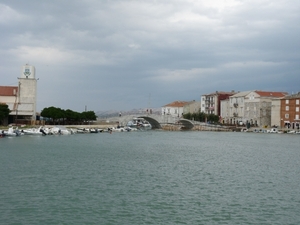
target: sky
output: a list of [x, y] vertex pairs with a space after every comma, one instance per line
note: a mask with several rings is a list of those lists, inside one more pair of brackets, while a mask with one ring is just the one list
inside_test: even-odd
[[53, 0], [49, 1], [31, 0], [0, 0], [0, 86], [16, 86], [21, 73], [21, 67], [26, 64], [35, 66], [37, 82], [37, 111], [50, 106], [81, 112], [86, 110], [97, 111], [117, 110], [124, 111], [135, 109], [158, 108], [174, 101], [200, 101], [201, 95], [217, 91], [246, 91], [250, 90], [283, 91], [290, 93], [300, 92], [300, 1], [290, 0], [134, 0]]

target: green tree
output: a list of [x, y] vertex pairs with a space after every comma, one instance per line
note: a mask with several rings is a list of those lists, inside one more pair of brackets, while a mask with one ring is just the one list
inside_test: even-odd
[[204, 112], [200, 112], [200, 111], [196, 113], [187, 113], [183, 115], [183, 118], [187, 119], [192, 120], [203, 122], [205, 122], [207, 117], [207, 121], [208, 121], [212, 123], [218, 123], [219, 121], [219, 116], [212, 114], [205, 114]]
[[185, 119], [191, 120], [192, 118], [192, 114], [190, 112], [183, 115], [184, 120]]
[[73, 111], [69, 109], [65, 110], [52, 106], [51, 107], [45, 108], [41, 111], [41, 116], [49, 119], [52, 123], [56, 124], [60, 124], [61, 122], [64, 124], [66, 123], [71, 124], [80, 123], [80, 122], [96, 120], [98, 118], [97, 117], [94, 111], [86, 111], [81, 113]]
[[59, 125], [61, 120], [63, 121], [65, 117], [65, 115], [64, 117], [65, 113], [64, 110], [61, 109], [56, 107], [50, 106], [52, 107], [44, 108], [41, 112], [41, 116], [44, 117], [49, 118], [54, 124], [59, 123]]
[[209, 114], [207, 118], [208, 121], [212, 123], [218, 123], [219, 121], [219, 116], [213, 114]]
[[7, 118], [9, 114], [11, 111], [10, 112], [9, 108], [7, 104], [0, 104], [0, 124], [2, 124], [2, 121], [6, 118]]
[[97, 116], [96, 116], [94, 111], [86, 111], [81, 113], [82, 115], [82, 119], [84, 119], [86, 121], [96, 120], [97, 118]]

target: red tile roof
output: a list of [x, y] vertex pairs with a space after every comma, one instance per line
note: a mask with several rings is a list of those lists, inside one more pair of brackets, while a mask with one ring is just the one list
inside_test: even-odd
[[173, 101], [175, 102], [170, 103], [164, 106], [169, 107], [182, 107], [190, 102], [186, 101]]
[[255, 91], [256, 93], [262, 97], [273, 97], [278, 98], [286, 96], [288, 93], [284, 92], [276, 92], [260, 91]]
[[0, 96], [14, 96], [16, 95], [18, 91], [18, 87], [16, 86], [0, 86]]

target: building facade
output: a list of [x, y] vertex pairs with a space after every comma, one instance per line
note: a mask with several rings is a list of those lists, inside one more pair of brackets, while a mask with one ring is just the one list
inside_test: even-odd
[[162, 115], [170, 115], [174, 117], [178, 117], [178, 118], [182, 116], [183, 114], [183, 110], [184, 106], [190, 103], [191, 102], [185, 101], [175, 101], [173, 102], [168, 104], [162, 107]]
[[195, 113], [201, 112], [200, 111], [201, 103], [198, 101], [192, 100], [194, 101], [189, 102], [183, 106], [183, 114], [192, 113], [190, 114]]
[[280, 127], [281, 121], [281, 115], [280, 117], [281, 109], [281, 99], [279, 98], [277, 99], [273, 99], [271, 105], [271, 125], [275, 127]]
[[[274, 102], [288, 94], [284, 92], [255, 91], [243, 91], [245, 92], [240, 92], [234, 95], [230, 96], [228, 100], [223, 100], [221, 103], [221, 115], [223, 123], [244, 125], [249, 124], [253, 126], [267, 126], [276, 125], [276, 121], [278, 122], [278, 118], [276, 119], [276, 114], [277, 116], [279, 112], [278, 110], [277, 115], [274, 111], [279, 109], [275, 107], [278, 102]], [[273, 116], [273, 123], [272, 120], [272, 114]]]
[[300, 119], [300, 92], [296, 93], [298, 94], [289, 95], [282, 98], [280, 104], [281, 104], [280, 117], [281, 117], [280, 122], [280, 126], [283, 127], [294, 129], [299, 129]]
[[229, 121], [229, 124], [245, 124], [246, 122], [244, 113], [245, 111], [245, 100], [246, 96], [251, 92], [249, 91], [243, 91], [245, 92], [240, 92], [229, 97], [229, 114], [228, 112], [229, 117], [227, 121]]
[[261, 126], [265, 127], [272, 126], [271, 120], [272, 110], [274, 111], [273, 115], [274, 115], [276, 108], [272, 109], [272, 101], [279, 99], [287, 95], [287, 93], [285, 92], [279, 92], [261, 91], [257, 91], [257, 90], [249, 93], [245, 98], [245, 116], [244, 120], [252, 125]]
[[19, 120], [26, 121], [32, 121], [36, 120], [36, 109], [37, 87], [37, 81], [35, 77], [35, 67], [27, 64], [21, 67], [21, 75], [18, 79], [18, 86], [0, 86], [0, 102], [8, 105], [8, 106], [11, 111], [8, 119], [8, 123], [14, 123]]
[[235, 94], [235, 92], [234, 91], [228, 92], [216, 91], [216, 92], [208, 94], [202, 95], [201, 98], [201, 112], [203, 112], [207, 114], [212, 114], [220, 116], [221, 114], [221, 101], [228, 99], [230, 95], [231, 96]]

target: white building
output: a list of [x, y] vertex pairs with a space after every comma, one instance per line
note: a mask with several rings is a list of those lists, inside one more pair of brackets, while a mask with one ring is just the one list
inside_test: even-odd
[[[277, 115], [281, 113], [279, 112], [276, 113], [276, 110], [280, 110], [280, 105], [274, 103], [274, 107], [272, 107], [272, 102], [277, 99], [279, 99], [287, 95], [287, 93], [285, 92], [280, 92], [260, 91], [256, 90], [249, 93], [245, 98], [245, 110], [244, 119], [245, 121], [249, 121], [250, 124], [267, 127], [268, 126], [274, 125], [276, 124], [272, 124], [271, 119], [273, 113], [273, 120], [278, 120], [278, 118], [276, 119], [274, 118], [279, 116]], [[277, 124], [278, 126], [278, 122], [276, 122]], [[275, 123], [275, 121], [272, 122]]]
[[245, 92], [240, 92], [236, 94], [229, 97], [229, 123], [232, 124], [242, 123], [246, 123], [245, 116], [244, 117], [245, 103], [245, 97], [251, 92], [249, 91], [243, 91]]
[[170, 115], [174, 117], [178, 117], [178, 118], [182, 116], [183, 114], [183, 110], [185, 105], [189, 104], [189, 102], [185, 101], [175, 101], [173, 102], [168, 104], [162, 107], [162, 115]]
[[18, 79], [18, 86], [0, 86], [0, 102], [8, 105], [8, 106], [11, 111], [9, 117], [9, 123], [16, 122], [18, 118], [18, 120], [24, 120], [31, 121], [36, 120], [36, 107], [37, 85], [37, 81], [35, 77], [35, 67], [27, 64], [21, 67], [21, 75]]
[[280, 112], [280, 102], [277, 102], [276, 99], [280, 99], [288, 93], [282, 92], [256, 91], [243, 91], [229, 97], [229, 100], [225, 100], [221, 101], [221, 115], [223, 123], [234, 124], [245, 124], [249, 123], [256, 126], [268, 126], [275, 125], [279, 124]]
[[217, 91], [209, 94], [205, 94], [201, 96], [201, 112], [208, 114], [221, 115], [221, 101], [229, 98], [229, 96], [231, 96], [235, 94], [236, 93], [232, 90], [231, 92]]
[[271, 125], [274, 126], [280, 126], [281, 124], [281, 118], [280, 114], [281, 110], [281, 99], [279, 98], [277, 99], [272, 99], [271, 108]]
[[189, 102], [183, 106], [183, 114], [191, 113], [191, 114], [195, 113], [199, 113], [200, 111], [200, 109], [201, 105], [199, 101], [192, 100], [194, 101]]

